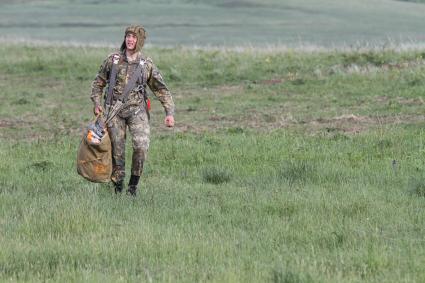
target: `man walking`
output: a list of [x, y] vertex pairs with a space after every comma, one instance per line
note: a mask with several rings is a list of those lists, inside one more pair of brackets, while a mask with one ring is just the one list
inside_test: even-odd
[[[107, 124], [108, 131], [111, 139], [113, 168], [111, 179], [115, 187], [115, 193], [122, 193], [125, 174], [125, 154], [126, 128], [128, 128], [132, 137], [133, 154], [132, 159], [131, 175], [128, 186], [128, 193], [135, 196], [140, 177], [143, 170], [143, 165], [146, 159], [150, 140], [149, 113], [149, 103], [146, 92], [147, 85], [159, 100], [164, 108], [166, 116], [164, 122], [167, 127], [174, 127], [174, 103], [171, 95], [159, 71], [150, 58], [144, 56], [141, 51], [146, 37], [145, 29], [141, 26], [135, 25], [126, 28], [124, 39], [119, 52], [112, 53], [104, 61], [92, 85], [91, 99], [94, 104], [94, 112], [96, 116], [106, 109], [106, 113], [118, 103], [123, 103], [123, 107]], [[106, 84], [109, 90], [105, 94], [104, 108], [101, 104], [101, 97]]]

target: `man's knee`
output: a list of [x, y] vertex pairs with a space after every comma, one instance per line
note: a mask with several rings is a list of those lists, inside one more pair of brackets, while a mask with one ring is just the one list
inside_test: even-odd
[[133, 147], [134, 151], [144, 151], [146, 155], [147, 149], [148, 151], [150, 141], [149, 136], [145, 135], [141, 135], [143, 136], [137, 136], [133, 138]]

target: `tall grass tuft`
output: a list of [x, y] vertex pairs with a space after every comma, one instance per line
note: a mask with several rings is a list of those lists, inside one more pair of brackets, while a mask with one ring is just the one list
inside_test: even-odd
[[301, 276], [298, 274], [291, 271], [285, 272], [279, 269], [275, 269], [274, 271], [273, 269], [273, 280], [271, 280], [275, 283], [310, 283], [314, 282], [311, 277], [312, 276], [307, 275], [305, 276]]
[[215, 166], [216, 167], [210, 167], [204, 168], [202, 172], [202, 176], [203, 182], [207, 183], [216, 184], [220, 184], [229, 182], [231, 179], [231, 173], [225, 169], [224, 168], [220, 168]]
[[419, 178], [411, 178], [409, 181], [409, 186], [408, 184], [409, 190], [409, 192], [413, 195], [420, 197], [425, 197], [425, 178], [423, 177]]
[[303, 184], [309, 181], [312, 181], [315, 177], [317, 172], [316, 168], [312, 162], [307, 160], [291, 160], [284, 163], [279, 173], [278, 177], [282, 180], [287, 182], [291, 185], [298, 183]]

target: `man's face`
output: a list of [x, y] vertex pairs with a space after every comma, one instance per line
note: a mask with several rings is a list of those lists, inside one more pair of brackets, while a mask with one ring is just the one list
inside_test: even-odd
[[137, 42], [137, 38], [135, 34], [130, 32], [126, 35], [125, 40], [127, 50], [133, 51], [134, 50], [135, 50]]

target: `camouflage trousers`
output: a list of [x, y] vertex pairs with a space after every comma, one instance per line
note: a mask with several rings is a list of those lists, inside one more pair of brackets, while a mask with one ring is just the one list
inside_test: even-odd
[[126, 115], [117, 114], [108, 124], [108, 131], [111, 139], [112, 147], [112, 154], [113, 170], [111, 180], [115, 183], [123, 181], [125, 177], [125, 155], [126, 133], [127, 126], [132, 137], [132, 146], [133, 148], [131, 174], [133, 175], [140, 176], [143, 170], [143, 164], [147, 156], [150, 139], [149, 140], [150, 133], [150, 129], [148, 116], [144, 107], [137, 106], [130, 109], [132, 111], [125, 111]]

